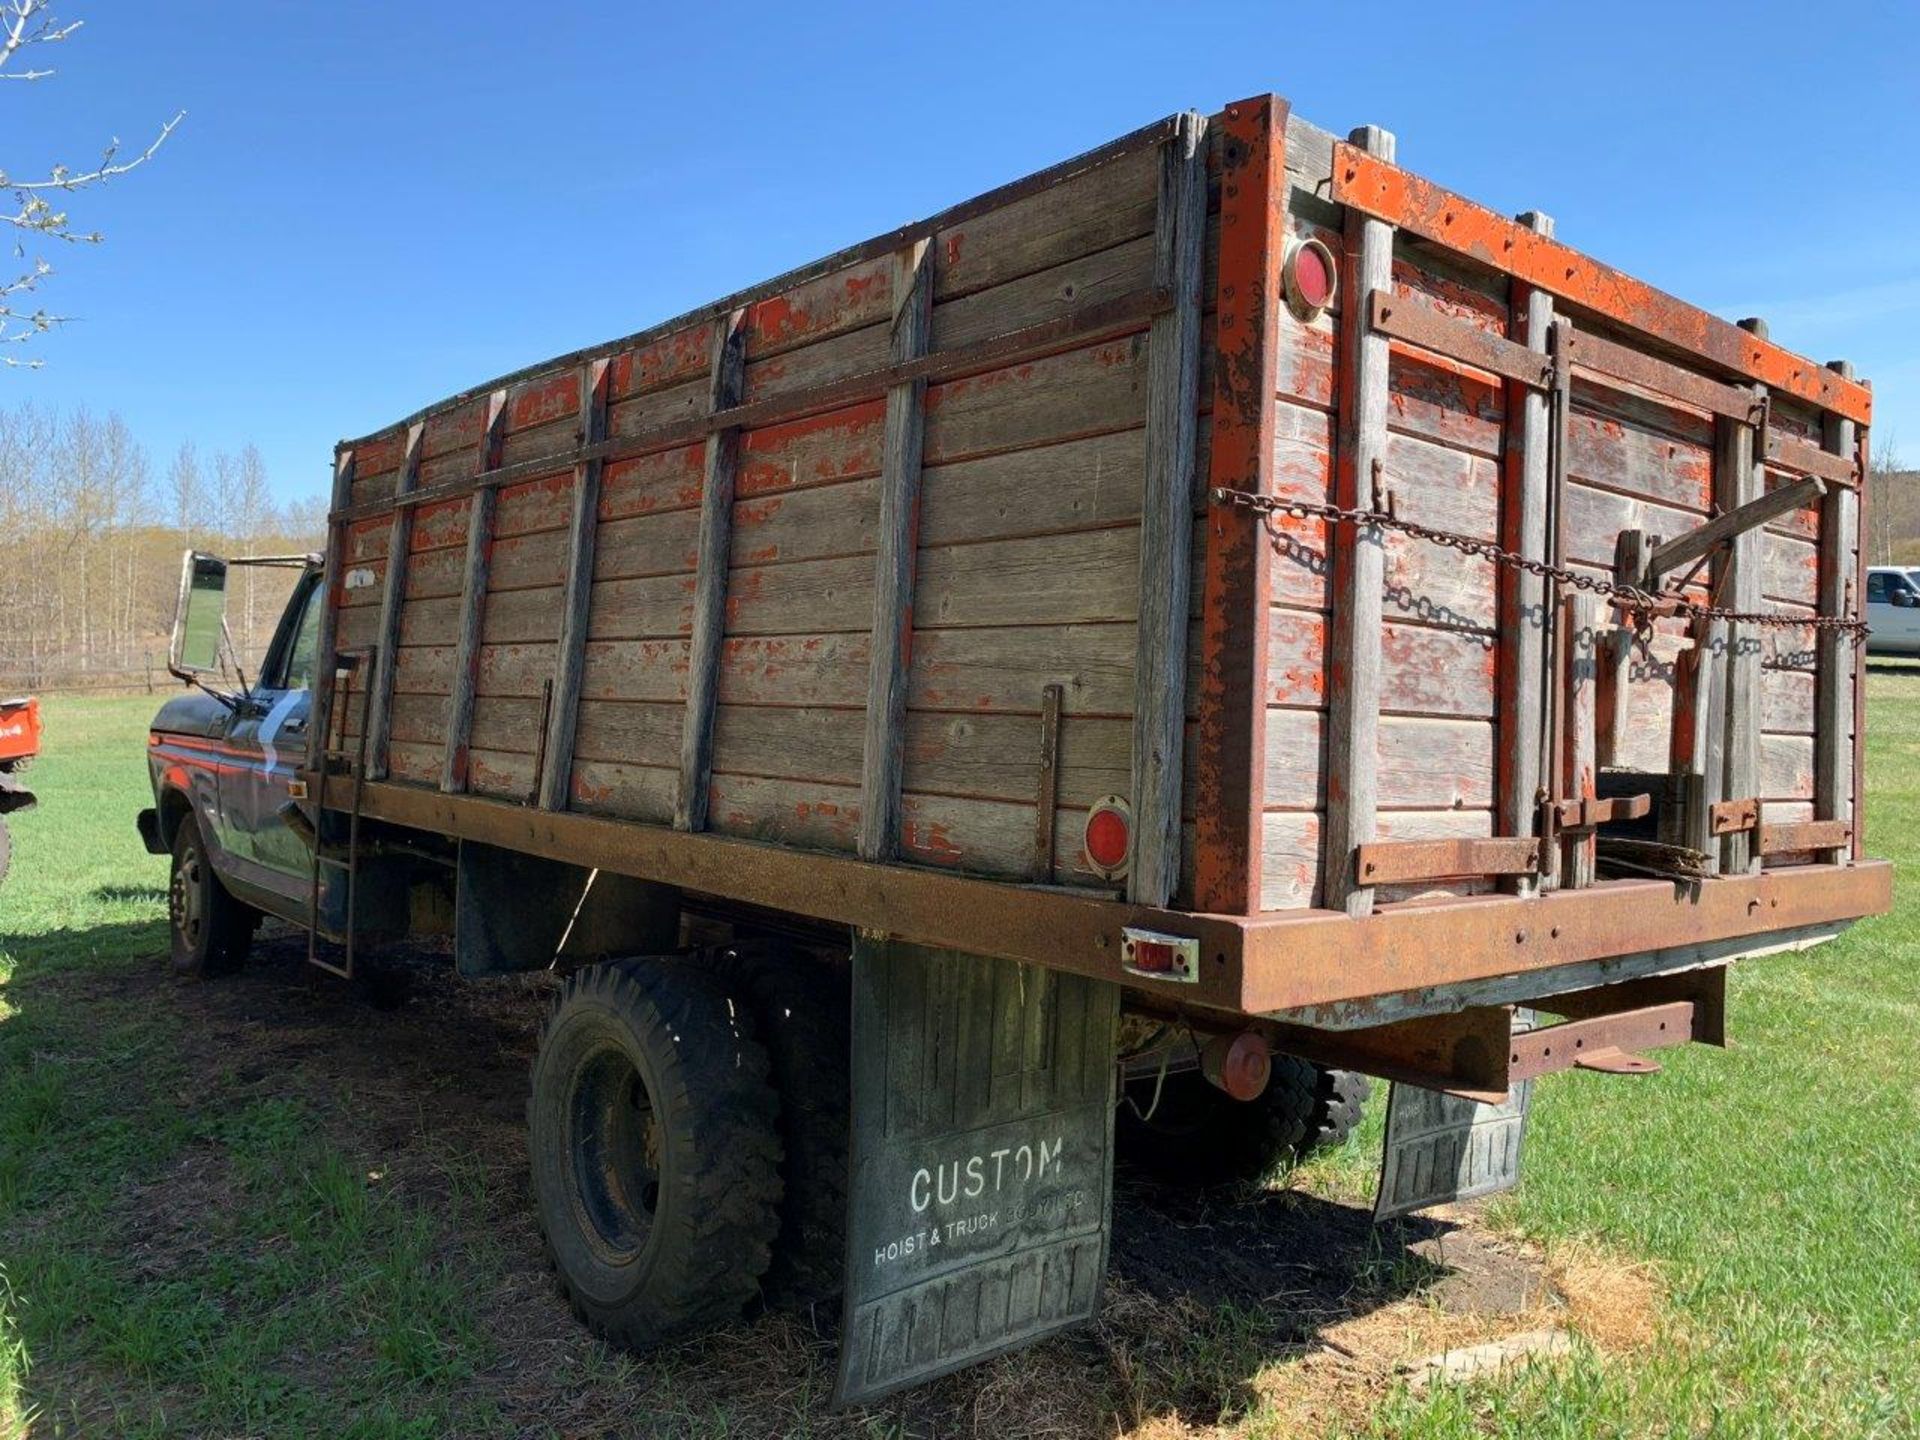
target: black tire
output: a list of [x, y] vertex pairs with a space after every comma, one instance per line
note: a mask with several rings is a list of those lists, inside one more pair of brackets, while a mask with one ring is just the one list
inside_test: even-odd
[[824, 1303], [840, 1293], [844, 1274], [850, 1109], [850, 977], [846, 970], [799, 953], [785, 944], [767, 941], [721, 952], [720, 969], [747, 1004], [771, 1065], [771, 1076], [779, 1094], [784, 1188], [780, 1229], [762, 1289], [767, 1303], [777, 1307]]
[[1359, 1072], [1310, 1066], [1315, 1073], [1312, 1107], [1308, 1114], [1300, 1151], [1302, 1157], [1320, 1150], [1336, 1147], [1347, 1140], [1361, 1120], [1365, 1105], [1372, 1092], [1372, 1083], [1369, 1077]]
[[243, 964], [261, 915], [258, 911], [231, 896], [215, 872], [196, 819], [190, 812], [181, 819], [174, 837], [169, 888], [169, 913], [172, 967], [177, 975], [190, 978], [213, 978], [237, 972]]
[[780, 1222], [778, 1106], [764, 1050], [753, 1037], [751, 1019], [718, 979], [677, 958], [615, 961], [571, 974], [548, 1015], [533, 1065], [528, 1120], [534, 1197], [550, 1260], [574, 1312], [595, 1334], [640, 1351], [736, 1318], [758, 1293]]
[[1357, 1121], [1369, 1088], [1366, 1078], [1349, 1072], [1328, 1070], [1291, 1056], [1275, 1054], [1268, 1088], [1253, 1101], [1236, 1101], [1192, 1070], [1166, 1076], [1157, 1107], [1152, 1104], [1157, 1076], [1147, 1075], [1127, 1082], [1116, 1120], [1116, 1146], [1122, 1159], [1171, 1182], [1202, 1185], [1261, 1180], [1296, 1163], [1314, 1149], [1342, 1141]]

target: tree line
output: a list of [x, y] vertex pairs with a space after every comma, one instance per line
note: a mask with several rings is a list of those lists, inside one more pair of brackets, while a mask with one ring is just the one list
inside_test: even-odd
[[[164, 666], [167, 638], [176, 602], [182, 553], [190, 546], [228, 555], [301, 552], [321, 548], [325, 528], [325, 500], [277, 501], [258, 447], [206, 451], [184, 442], [159, 470], [121, 416], [82, 408], [61, 412], [28, 403], [0, 410], [0, 693], [65, 688], [137, 685]], [[252, 665], [270, 640], [292, 573], [249, 567], [233, 574], [228, 613], [234, 648]]]

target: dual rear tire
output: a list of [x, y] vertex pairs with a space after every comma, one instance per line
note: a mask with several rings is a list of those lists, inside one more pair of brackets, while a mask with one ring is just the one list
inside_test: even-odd
[[1358, 1072], [1329, 1069], [1288, 1055], [1275, 1055], [1267, 1090], [1245, 1103], [1228, 1096], [1193, 1069], [1164, 1077], [1142, 1076], [1127, 1082], [1116, 1118], [1116, 1147], [1122, 1159], [1163, 1179], [1186, 1184], [1216, 1184], [1259, 1180], [1296, 1163], [1313, 1152], [1342, 1143], [1359, 1123], [1372, 1083]]

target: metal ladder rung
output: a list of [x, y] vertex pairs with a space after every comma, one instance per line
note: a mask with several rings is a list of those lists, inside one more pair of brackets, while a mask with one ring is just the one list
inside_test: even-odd
[[[355, 954], [356, 884], [359, 832], [365, 779], [375, 651], [370, 646], [365, 651], [337, 655], [329, 684], [337, 688], [343, 679], [351, 697], [353, 672], [364, 664], [369, 676], [359, 692], [360, 720], [355, 755], [344, 749], [345, 706], [336, 692], [318, 754], [318, 780], [315, 796], [315, 842], [312, 858], [309, 910], [308, 962], [342, 978], [351, 978]], [[344, 962], [336, 965], [320, 957], [320, 876], [323, 865], [347, 876], [346, 910], [343, 933]], [[352, 781], [346, 857], [323, 854], [320, 830], [325, 821], [328, 783], [334, 776], [335, 762], [349, 768]]]

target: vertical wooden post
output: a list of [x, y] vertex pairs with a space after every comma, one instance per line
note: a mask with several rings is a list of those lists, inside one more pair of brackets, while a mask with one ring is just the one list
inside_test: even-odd
[[[906, 700], [911, 654], [911, 628], [923, 447], [926, 382], [923, 377], [890, 387], [885, 412], [869, 684], [865, 724], [859, 854], [865, 860], [883, 861], [898, 851]], [[925, 356], [931, 343], [933, 275], [930, 243], [922, 238], [895, 255], [891, 357], [897, 363]]]
[[1162, 149], [1155, 240], [1155, 281], [1171, 295], [1174, 309], [1153, 319], [1149, 339], [1145, 477], [1139, 543], [1139, 601], [1132, 738], [1133, 855], [1128, 880], [1128, 899], [1157, 907], [1171, 901], [1180, 871], [1185, 682], [1199, 397], [1199, 360], [1206, 219], [1206, 121], [1190, 111]]
[[[1359, 885], [1354, 863], [1356, 847], [1375, 839], [1376, 821], [1384, 537], [1377, 529], [1339, 525], [1331, 536], [1332, 574], [1328, 675], [1327, 813], [1323, 867], [1327, 906], [1358, 916], [1372, 911], [1373, 888]], [[1377, 290], [1392, 291], [1393, 228], [1351, 208], [1346, 214], [1343, 296], [1339, 344], [1340, 420], [1336, 462], [1336, 504], [1352, 509], [1371, 506], [1376, 467], [1384, 463], [1390, 351], [1388, 339], [1369, 327], [1362, 298]], [[1395, 159], [1395, 137], [1378, 127], [1363, 126], [1352, 133], [1352, 144], [1389, 163]]]
[[[706, 829], [711, 776], [712, 738], [720, 657], [723, 643], [739, 433], [733, 428], [710, 433], [705, 442], [694, 605], [690, 639], [688, 686], [681, 744], [681, 772], [674, 817], [675, 829], [698, 832]], [[710, 368], [709, 413], [715, 413], [741, 403], [745, 380], [745, 309], [738, 309], [716, 324]]]
[[329, 732], [334, 697], [337, 656], [337, 627], [346, 525], [337, 517], [351, 504], [356, 452], [349, 447], [337, 447], [321, 588], [322, 615], [317, 643], [315, 682], [308, 733], [307, 769], [318, 770]]
[[[596, 457], [575, 465], [564, 597], [542, 772], [538, 781], [540, 807], [547, 810], [563, 810], [567, 806], [594, 572], [602, 461]], [[578, 439], [584, 447], [606, 439], [609, 361], [602, 357], [583, 365], [579, 378]]]
[[1720, 873], [1720, 851], [1711, 831], [1711, 809], [1723, 798], [1726, 692], [1728, 627], [1726, 621], [1694, 619], [1690, 627], [1693, 647], [1677, 656], [1671, 738], [1671, 772], [1679, 788], [1678, 821], [1670, 835], [1674, 842], [1705, 853], [1707, 874]]
[[[1545, 585], [1542, 577], [1504, 566], [1500, 570], [1500, 706], [1496, 737], [1498, 748], [1498, 833], [1519, 838], [1536, 833], [1542, 778], [1542, 738], [1545, 710]], [[1545, 560], [1549, 473], [1549, 415], [1546, 395], [1539, 387], [1507, 383], [1501, 513], [1502, 545], [1529, 559]], [[1544, 371], [1553, 306], [1551, 294], [1517, 279], [1510, 281], [1509, 336], [1540, 355]], [[1536, 234], [1552, 237], [1555, 222], [1542, 212], [1526, 212], [1517, 219]], [[1520, 895], [1532, 894], [1539, 885], [1535, 874], [1502, 877], [1501, 888]]]
[[[1590, 802], [1597, 797], [1596, 712], [1600, 606], [1596, 596], [1582, 592], [1567, 596], [1563, 603], [1563, 641], [1565, 711], [1563, 772], [1566, 797]], [[1595, 829], [1584, 828], [1564, 838], [1561, 871], [1565, 888], [1584, 888], [1595, 882], [1597, 838]]]
[[390, 527], [376, 649], [373, 688], [369, 706], [369, 779], [383, 779], [387, 776], [395, 666], [415, 510], [412, 504], [399, 503], [417, 487], [424, 422], [415, 422], [408, 429], [402, 467], [396, 480], [394, 509]]
[[[1267, 531], [1239, 507], [1212, 502], [1206, 515], [1196, 791], [1195, 907], [1208, 912], [1247, 914], [1260, 910], [1272, 553]], [[1287, 105], [1270, 94], [1227, 105], [1220, 144], [1220, 202], [1209, 486], [1268, 496], [1273, 491], [1282, 258], [1289, 190], [1285, 166]]]
[[[473, 491], [470, 507], [460, 624], [449, 706], [447, 739], [441, 779], [441, 790], [452, 793], [464, 792], [468, 786], [472, 714], [478, 678], [482, 630], [489, 577], [497, 487], [483, 482]], [[505, 388], [490, 393], [476, 471], [482, 476], [498, 466], [507, 408]]]
[[[1725, 800], [1759, 796], [1759, 698], [1761, 635], [1757, 627], [1735, 621], [1728, 630], [1724, 757], [1726, 771], [1721, 790]], [[1768, 394], [1764, 384], [1753, 389], [1754, 417], [1751, 424], [1721, 416], [1717, 423], [1714, 480], [1715, 502], [1722, 514], [1760, 497], [1765, 490], [1765, 442], [1762, 428]], [[1742, 611], [1758, 611], [1762, 598], [1763, 530], [1746, 529], [1732, 541], [1718, 571], [1716, 590], [1723, 604]], [[1743, 874], [1761, 867], [1755, 832], [1740, 831], [1719, 838], [1723, 874]], [[1764, 338], [1767, 330], [1760, 320], [1742, 320], [1741, 327]]]
[[[1816, 631], [1815, 770], [1815, 820], [1844, 820], [1851, 831], [1857, 831], [1854, 790], [1855, 678], [1865, 651], [1844, 631]], [[1858, 616], [1862, 599], [1856, 589], [1860, 546], [1860, 492], [1832, 485], [1820, 505], [1817, 614]], [[1854, 454], [1858, 443], [1855, 422], [1829, 412], [1824, 417], [1824, 449], [1844, 457]], [[1845, 864], [1858, 850], [1851, 845], [1822, 853], [1822, 860]], [[1854, 368], [1846, 361], [1833, 361], [1828, 368], [1851, 380]], [[1857, 481], [1864, 488], [1866, 477], [1863, 466]]]
[[[1631, 662], [1635, 633], [1629, 625], [1619, 624], [1606, 629], [1596, 658], [1599, 668], [1596, 708], [1596, 764], [1602, 768], [1618, 765], [1623, 757], [1631, 713]], [[1622, 530], [1616, 541], [1613, 579], [1617, 584], [1640, 588], [1651, 549], [1650, 539], [1643, 530]]]

